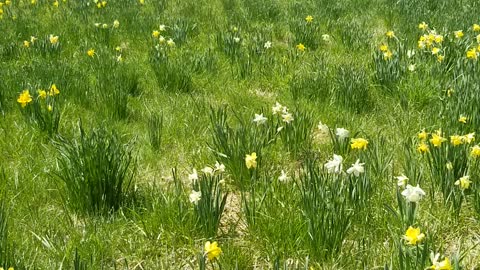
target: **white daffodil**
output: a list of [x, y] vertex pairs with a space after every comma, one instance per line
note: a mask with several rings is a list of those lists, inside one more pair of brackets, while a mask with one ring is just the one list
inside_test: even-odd
[[256, 126], [266, 123], [267, 119], [267, 117], [264, 117], [263, 114], [255, 114], [255, 118], [252, 120], [258, 125]]
[[166, 30], [166, 26], [162, 24], [159, 26], [159, 31], [165, 31]]
[[330, 35], [326, 34], [323, 34], [322, 36], [322, 40], [326, 42], [330, 42]]
[[320, 121], [317, 127], [318, 127], [319, 131], [322, 133], [327, 133], [327, 134], [329, 133], [329, 129], [327, 125], [322, 123], [321, 121]]
[[220, 163], [217, 160], [215, 164], [215, 169], [213, 169], [217, 172], [223, 173], [225, 170], [225, 165]]
[[348, 174], [352, 174], [352, 173], [357, 177], [362, 173], [364, 173], [364, 167], [363, 167], [365, 163], [360, 163], [360, 161], [361, 160], [357, 159], [356, 163], [351, 165], [353, 166], [346, 170]]
[[264, 48], [266, 49], [270, 49], [272, 46], [272, 42], [271, 41], [267, 41], [266, 43], [265, 41]]
[[292, 122], [294, 119], [291, 113], [284, 113], [286, 114], [282, 114], [282, 120], [288, 124]]
[[284, 107], [280, 104], [281, 103], [276, 102], [275, 106], [272, 107], [272, 114], [278, 114], [282, 112]]
[[191, 195], [190, 193], [189, 198], [190, 202], [196, 205], [200, 200], [202, 195], [203, 194], [199, 191], [192, 190]]
[[415, 50], [407, 50], [407, 56], [408, 58], [412, 58], [415, 54]]
[[282, 182], [287, 182], [289, 178], [284, 170], [283, 171], [282, 169], [281, 174], [278, 178], [279, 181]]
[[416, 65], [415, 64], [411, 64], [408, 66], [408, 70], [411, 72], [414, 72], [416, 68]]
[[324, 167], [327, 169], [328, 173], [340, 173], [342, 170], [342, 164], [343, 160], [342, 156], [334, 154], [332, 160], [327, 161], [327, 163], [325, 163]]
[[192, 182], [194, 182], [198, 180], [198, 175], [196, 169], [193, 169], [193, 170], [192, 174], [189, 174], [188, 179]]
[[400, 187], [405, 187], [405, 186], [407, 183], [409, 179], [409, 178], [402, 174], [402, 175], [394, 177], [397, 179], [397, 185]]
[[336, 128], [336, 132], [335, 133], [337, 137], [341, 140], [345, 140], [344, 139], [349, 137], [350, 136], [350, 132], [347, 129], [343, 128]]
[[210, 167], [206, 166], [208, 167], [206, 167], [201, 170], [204, 174], [209, 175], [213, 175], [214, 170]]
[[405, 197], [408, 202], [415, 202], [413, 203], [419, 202], [422, 198], [422, 197], [426, 195], [426, 194], [418, 185], [415, 187], [408, 184], [406, 187], [406, 188], [401, 194]]

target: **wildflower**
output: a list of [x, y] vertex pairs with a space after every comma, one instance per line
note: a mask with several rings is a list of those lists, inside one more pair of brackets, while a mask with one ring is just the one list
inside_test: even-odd
[[257, 160], [257, 154], [254, 152], [250, 154], [247, 154], [245, 158], [245, 162], [247, 169], [256, 168], [257, 164], [256, 158]]
[[330, 42], [330, 35], [326, 34], [323, 34], [322, 36], [322, 40], [326, 42]]
[[439, 44], [443, 42], [444, 38], [442, 35], [435, 35], [434, 38], [435, 43]]
[[175, 46], [175, 43], [171, 37], [167, 42], [167, 45], [171, 47]]
[[240, 38], [238, 37], [234, 37], [233, 39], [235, 43], [239, 43], [240, 42]]
[[441, 135], [437, 133], [438, 134], [433, 133], [435, 134], [432, 134], [432, 139], [431, 137], [430, 142], [436, 147], [440, 147], [442, 143], [446, 141], [446, 139], [441, 136]]
[[404, 175], [403, 174], [399, 176], [394, 177], [397, 179], [397, 185], [400, 187], [405, 187], [405, 186], [407, 183], [409, 179]]
[[464, 176], [455, 182], [455, 185], [459, 186], [461, 190], [465, 190], [469, 188], [470, 184], [473, 183], [469, 180], [469, 176]]
[[33, 44], [37, 41], [37, 38], [35, 36], [31, 36], [30, 39], [30, 43]]
[[47, 94], [45, 90], [39, 89], [37, 90], [38, 96], [39, 98], [44, 99], [47, 97]]
[[266, 123], [266, 122], [268, 118], [264, 117], [263, 114], [255, 114], [255, 118], [253, 120], [257, 125], [257, 126], [262, 124]]
[[222, 173], [225, 172], [225, 165], [220, 163], [217, 161], [216, 160], [214, 171]]
[[447, 92], [447, 96], [450, 97], [452, 96], [455, 91], [452, 89], [448, 89]]
[[385, 35], [389, 38], [394, 38], [395, 36], [394, 32], [390, 30], [391, 31], [387, 31]]
[[95, 54], [95, 50], [94, 49], [90, 49], [87, 51], [87, 55], [90, 57], [93, 57]]
[[327, 169], [328, 173], [340, 173], [342, 170], [342, 164], [343, 160], [342, 156], [334, 154], [333, 157], [333, 159], [328, 161], [324, 165], [325, 168]]
[[121, 54], [117, 56], [116, 59], [117, 62], [123, 62], [123, 58]]
[[476, 158], [480, 157], [480, 146], [478, 145], [476, 145], [472, 147], [470, 154], [472, 157]]
[[139, 2], [142, 6], [143, 5], [145, 4], [145, 0], [139, 0]]
[[475, 133], [473, 132], [474, 133], [469, 133], [465, 135], [462, 136], [462, 140], [463, 140], [467, 143], [469, 144], [475, 140]]
[[164, 32], [166, 30], [166, 26], [163, 24], [162, 23], [159, 27], [159, 31]]
[[201, 170], [205, 175], [209, 175], [212, 176], [213, 174], [213, 169], [210, 167], [207, 166], [205, 167]]
[[461, 115], [458, 120], [460, 123], [466, 124], [467, 122], [467, 117], [462, 115]]
[[411, 49], [413, 50], [407, 50], [407, 56], [409, 59], [413, 57], [415, 54], [415, 50]]
[[424, 130], [421, 131], [421, 132], [417, 134], [418, 139], [422, 140], [423, 141], [427, 139], [428, 133]]
[[419, 24], [418, 27], [418, 28], [422, 30], [426, 30], [428, 28], [428, 24], [427, 24], [424, 22], [423, 22]]
[[189, 198], [190, 202], [196, 205], [198, 204], [198, 203], [201, 199], [202, 194], [201, 191], [198, 191], [192, 190], [191, 195], [190, 193]]
[[28, 103], [32, 102], [32, 98], [29, 92], [29, 90], [24, 90], [19, 96], [17, 100], [18, 103], [20, 103], [22, 108], [24, 108]]
[[296, 45], [297, 50], [301, 52], [304, 52], [306, 48], [302, 43], [298, 43], [300, 44]]
[[289, 178], [284, 170], [283, 171], [282, 169], [281, 174], [278, 178], [278, 179], [280, 182], [284, 182], [288, 181]]
[[342, 140], [349, 137], [350, 133], [347, 129], [343, 128], [336, 128], [336, 136], [341, 140]]
[[459, 39], [463, 37], [464, 35], [463, 31], [461, 30], [457, 30], [459, 31], [454, 31], [454, 34], [455, 38]]
[[282, 113], [282, 118], [283, 122], [286, 122], [287, 124], [291, 123], [294, 119], [291, 113], [284, 113], [283, 115]]
[[54, 1], [53, 4], [54, 7], [58, 7], [59, 6], [59, 2], [58, 1]]
[[48, 94], [51, 96], [54, 96], [60, 94], [60, 92], [56, 85], [55, 84], [51, 84], [53, 85], [51, 86]]
[[208, 241], [205, 243], [204, 250], [204, 256], [207, 256], [207, 258], [210, 262], [211, 261], [218, 258], [222, 252], [221, 248], [219, 247], [217, 242], [210, 243], [210, 241]]
[[415, 64], [411, 64], [408, 66], [408, 70], [411, 72], [414, 72], [416, 67], [416, 65]]
[[380, 50], [380, 51], [384, 52], [388, 51], [388, 45], [384, 44], [382, 44], [382, 46], [381, 44], [379, 48]]
[[422, 142], [417, 148], [417, 152], [418, 151], [421, 153], [426, 153], [430, 150], [429, 149], [428, 145]]
[[312, 23], [313, 21], [313, 16], [309, 15], [305, 18], [305, 19], [307, 23]]
[[469, 50], [466, 53], [466, 58], [468, 59], [477, 60], [478, 54], [477, 56], [476, 48], [473, 48]]
[[353, 174], [352, 173], [357, 177], [362, 173], [364, 173], [364, 164], [366, 163], [360, 163], [360, 161], [358, 158], [355, 163], [356, 164], [352, 164], [352, 168], [351, 166], [346, 172], [349, 174]]
[[458, 135], [452, 135], [451, 137], [450, 135], [450, 140], [453, 146], [457, 146], [462, 144], [462, 137]]
[[446, 163], [446, 166], [447, 170], [451, 171], [452, 169], [453, 171], [453, 166], [452, 161], [451, 163], [450, 161]]
[[440, 254], [437, 253], [435, 256], [433, 252], [432, 252], [430, 256], [430, 259], [433, 265], [426, 269], [435, 270], [453, 270], [453, 269], [449, 260], [446, 256], [443, 261], [439, 262], [438, 262]]
[[426, 195], [424, 191], [420, 188], [418, 184], [417, 185], [416, 187], [412, 186], [408, 184], [406, 187], [406, 188], [401, 194], [405, 197], [408, 202], [413, 202], [415, 203], [421, 200], [423, 196], [425, 196]]
[[351, 140], [351, 147], [352, 149], [365, 150], [367, 148], [368, 142], [366, 139], [360, 138], [355, 138]]
[[116, 20], [113, 22], [113, 27], [115, 28], [119, 28], [120, 23], [118, 22], [120, 21]]
[[30, 42], [25, 40], [24, 42], [23, 40], [23, 45], [25, 48], [29, 48], [30, 46]]
[[159, 39], [159, 43], [162, 44], [166, 42], [166, 39], [162, 36], [160, 36]]
[[284, 109], [284, 105], [283, 107], [280, 103], [276, 102], [275, 106], [272, 107], [272, 114], [274, 114], [274, 115], [279, 113], [283, 111]]
[[266, 49], [270, 49], [272, 46], [272, 42], [271, 41], [267, 41], [266, 43], [265, 41], [264, 48]]
[[444, 55], [438, 55], [437, 57], [437, 61], [441, 63], [441, 61], [442, 63], [445, 57]]
[[432, 48], [432, 52], [431, 50], [432, 54], [433, 55], [437, 55], [440, 51], [440, 49], [436, 47]]
[[480, 31], [480, 25], [476, 24], [472, 24], [474, 25], [472, 27], [473, 31], [477, 32]]
[[152, 33], [152, 37], [157, 38], [159, 38], [160, 34], [160, 31], [156, 30], [155, 29]]
[[384, 60], [388, 60], [392, 58], [393, 54], [390, 50], [387, 50], [387, 51], [383, 53], [384, 59]]
[[193, 170], [192, 174], [190, 174], [188, 175], [188, 179], [192, 182], [194, 182], [198, 180], [198, 175], [196, 169], [193, 169]]
[[423, 240], [425, 236], [424, 233], [421, 233], [419, 228], [415, 228], [411, 226], [410, 226], [403, 237], [407, 242], [407, 244], [412, 245], [416, 245]]
[[52, 45], [56, 45], [58, 43], [59, 37], [57, 36], [53, 36], [52, 33], [49, 37], [49, 40]]

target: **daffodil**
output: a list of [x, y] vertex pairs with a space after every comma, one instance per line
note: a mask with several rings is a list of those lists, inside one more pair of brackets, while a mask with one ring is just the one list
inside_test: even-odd
[[440, 254], [435, 254], [432, 252], [430, 256], [430, 259], [433, 265], [426, 269], [433, 270], [453, 270], [452, 266], [448, 258], [444, 258], [444, 260], [439, 262], [439, 258]]
[[469, 188], [470, 184], [473, 183], [469, 180], [469, 176], [464, 176], [455, 182], [455, 185], [459, 186], [461, 190], [465, 190]]
[[392, 58], [393, 54], [390, 50], [387, 50], [387, 51], [383, 53], [383, 56], [384, 60], [390, 60]]
[[418, 186], [420, 185], [415, 186], [415, 187], [408, 184], [405, 189], [406, 190], [402, 191], [401, 195], [403, 195], [408, 202], [412, 202], [415, 203], [419, 202], [422, 198], [422, 197], [426, 195], [424, 191]]
[[427, 24], [424, 22], [423, 22], [419, 24], [418, 27], [418, 28], [422, 30], [426, 30], [428, 28], [428, 24]]
[[463, 31], [461, 30], [457, 30], [459, 31], [454, 31], [454, 34], [455, 38], [459, 39], [463, 37], [464, 35]]
[[343, 128], [336, 128], [335, 133], [339, 140], [344, 140], [344, 139], [349, 137], [350, 136], [350, 132], [347, 129]]
[[95, 54], [95, 50], [94, 49], [90, 49], [87, 51], [87, 55], [90, 57], [93, 57]]
[[454, 135], [450, 136], [450, 141], [453, 146], [457, 146], [462, 144], [463, 140], [462, 141], [462, 136], [457, 135]]
[[388, 51], [388, 45], [384, 44], [382, 44], [382, 46], [381, 44], [379, 48], [380, 50], [380, 51], [384, 52]]
[[437, 61], [440, 63], [444, 61], [445, 57], [444, 55], [437, 55]]
[[218, 243], [216, 242], [211, 243], [210, 241], [207, 241], [204, 246], [204, 256], [206, 256], [209, 261], [219, 258], [219, 257], [222, 252], [221, 248], [219, 246], [218, 248]]
[[471, 150], [470, 155], [475, 158], [479, 158], [480, 156], [480, 146], [478, 145], [476, 145], [472, 147]]
[[51, 85], [48, 95], [49, 94], [50, 96], [54, 96], [60, 94], [60, 92], [56, 85], [54, 84]]
[[394, 38], [395, 36], [394, 32], [390, 30], [391, 31], [387, 31], [385, 35], [389, 38]]
[[58, 43], [59, 39], [59, 38], [58, 36], [50, 35], [49, 38], [49, 40], [52, 45], [56, 45]]
[[297, 45], [296, 46], [297, 50], [301, 52], [304, 52], [306, 50], [306, 46], [305, 48], [304, 44], [300, 43]]
[[198, 179], [198, 174], [196, 168], [195, 170], [194, 168], [192, 173], [188, 175], [188, 179], [193, 183], [197, 181]]
[[466, 58], [468, 59], [477, 60], [478, 56], [476, 49], [477, 48], [473, 48], [469, 50], [466, 53]]
[[440, 147], [442, 143], [446, 141], [446, 139], [441, 136], [441, 135], [433, 133], [431, 138], [430, 141], [435, 147]]
[[403, 174], [399, 176], [394, 177], [397, 179], [397, 186], [401, 187], [405, 187], [408, 182], [409, 178], [407, 177]]
[[283, 115], [282, 113], [282, 118], [283, 122], [286, 122], [287, 124], [291, 123], [294, 119], [291, 113], [284, 113]]
[[478, 24], [473, 24], [472, 28], [474, 32], [476, 32], [480, 31], [480, 25]]
[[351, 148], [353, 149], [364, 150], [366, 149], [369, 142], [365, 139], [361, 138], [355, 138], [351, 140]]
[[432, 51], [431, 51], [433, 55], [437, 55], [440, 51], [440, 49], [436, 47], [432, 48]]
[[428, 135], [428, 133], [424, 130], [421, 131], [421, 132], [417, 134], [418, 139], [422, 140], [423, 141], [427, 139]]
[[171, 37], [167, 42], [167, 45], [171, 47], [175, 46], [175, 43]]
[[271, 41], [267, 41], [266, 43], [265, 41], [264, 48], [266, 49], [270, 49], [272, 46], [272, 42]]
[[121, 23], [117, 20], [116, 19], [113, 23], [113, 27], [115, 28], [119, 28], [120, 24]]
[[250, 154], [247, 154], [245, 158], [245, 162], [247, 169], [256, 168], [257, 164], [256, 158], [257, 160], [257, 154], [254, 152]]
[[262, 124], [267, 123], [265, 122], [269, 119], [268, 118], [263, 116], [263, 114], [255, 114], [255, 116], [253, 120], [257, 125], [257, 126]]
[[339, 155], [334, 154], [333, 157], [333, 159], [328, 161], [324, 165], [325, 168], [327, 169], [328, 173], [335, 173], [337, 174], [342, 172], [342, 167], [343, 157]]
[[421, 233], [419, 228], [415, 228], [411, 226], [410, 226], [403, 237], [407, 242], [407, 244], [412, 245], [416, 245], [422, 241], [425, 237], [424, 233]]
[[278, 178], [278, 179], [280, 182], [284, 182], [288, 181], [289, 178], [287, 174], [283, 169], [281, 172], [281, 174]]
[[428, 145], [423, 142], [422, 143], [421, 142], [417, 148], [417, 152], [418, 151], [421, 153], [425, 153], [429, 152], [429, 148]]
[[309, 23], [313, 22], [313, 17], [314, 16], [308, 15], [305, 19], [307, 23]]
[[446, 166], [447, 170], [451, 171], [452, 169], [453, 171], [453, 166], [452, 161], [451, 163], [450, 161], [446, 163]]
[[152, 33], [152, 37], [157, 38], [160, 36], [160, 31], [156, 30], [155, 29]]
[[24, 42], [23, 40], [23, 45], [25, 48], [29, 48], [30, 46], [30, 42], [25, 40]]
[[31, 102], [32, 102], [32, 97], [29, 92], [29, 90], [24, 90], [19, 96], [17, 100], [18, 103], [20, 103], [22, 108], [26, 107], [26, 105]]
[[461, 115], [458, 120], [460, 123], [466, 124], [467, 122], [467, 117], [462, 115]]
[[45, 90], [39, 89], [38, 88], [37, 93], [39, 98], [44, 99], [47, 97], [47, 94]]
[[191, 195], [190, 193], [189, 198], [190, 202], [196, 205], [198, 204], [198, 203], [201, 199], [202, 194], [201, 191], [198, 191], [192, 190]]
[[275, 114], [273, 115], [277, 114], [282, 113], [280, 112], [284, 111], [284, 105], [283, 107], [280, 103], [276, 102], [275, 106], [272, 107], [272, 114]]
[[465, 135], [462, 136], [462, 139], [464, 142], [469, 144], [475, 140], [475, 133], [473, 132], [474, 133], [469, 133]]
[[349, 174], [353, 174], [352, 173], [357, 177], [361, 174], [364, 173], [364, 164], [366, 163], [360, 163], [360, 161], [358, 158], [357, 160], [354, 165], [353, 163], [351, 167], [345, 171]]

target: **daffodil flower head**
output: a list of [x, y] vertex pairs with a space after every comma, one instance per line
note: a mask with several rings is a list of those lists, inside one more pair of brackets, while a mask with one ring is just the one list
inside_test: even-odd
[[32, 97], [29, 92], [29, 90], [24, 90], [19, 96], [17, 100], [18, 104], [19, 102], [22, 108], [27, 107], [25, 106], [31, 102], [32, 102]]
[[421, 233], [419, 228], [415, 228], [411, 226], [407, 229], [407, 230], [404, 236], [404, 238], [407, 242], [407, 244], [412, 245], [416, 245], [422, 241], [425, 237], [424, 233]]
[[408, 183], [404, 191], [402, 191], [401, 195], [403, 195], [408, 202], [416, 203], [420, 201], [426, 194], [419, 186], [418, 183], [415, 187], [410, 185]]
[[246, 154], [245, 158], [245, 162], [247, 169], [256, 168], [257, 164], [256, 158], [257, 160], [257, 154], [254, 152], [250, 153], [252, 154]]
[[219, 257], [222, 252], [221, 248], [219, 246], [218, 248], [218, 243], [216, 241], [212, 243], [209, 241], [207, 241], [204, 246], [204, 256], [206, 256], [209, 261], [219, 258]]
[[364, 164], [366, 163], [360, 163], [360, 161], [358, 158], [355, 163], [356, 164], [352, 164], [352, 168], [351, 166], [346, 172], [349, 174], [353, 174], [352, 173], [357, 177], [364, 173]]
[[354, 149], [362, 150], [366, 150], [367, 146], [369, 142], [365, 139], [361, 138], [355, 138], [351, 140], [351, 148]]
[[455, 182], [455, 185], [459, 186], [461, 190], [465, 190], [469, 188], [472, 181], [468, 178], [471, 178], [468, 176], [464, 176]]
[[333, 157], [333, 159], [328, 161], [324, 164], [324, 166], [327, 170], [328, 173], [333, 173], [338, 174], [342, 172], [343, 164], [342, 166], [343, 158], [343, 157], [339, 155], [334, 154]]
[[471, 148], [470, 156], [474, 158], [479, 158], [480, 156], [480, 146], [478, 145], [476, 145]]

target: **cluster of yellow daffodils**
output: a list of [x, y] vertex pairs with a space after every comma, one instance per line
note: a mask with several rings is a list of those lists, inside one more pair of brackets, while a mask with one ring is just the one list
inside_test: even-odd
[[104, 1], [94, 0], [95, 5], [98, 9], [105, 8], [107, 5], [107, 1]]
[[[48, 92], [45, 90], [41, 89], [37, 89], [38, 99], [43, 100], [47, 98], [47, 96], [55, 96], [60, 94], [59, 90], [55, 84], [52, 84]], [[33, 97], [31, 95], [29, 89], [24, 89], [17, 99], [17, 102], [22, 106], [20, 107], [24, 108], [30, 103], [33, 101]], [[49, 105], [48, 110], [51, 111], [52, 109], [51, 105]]]

